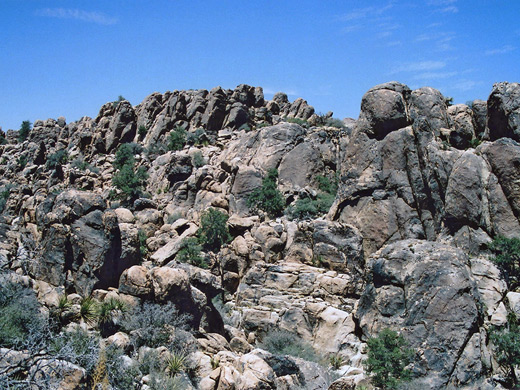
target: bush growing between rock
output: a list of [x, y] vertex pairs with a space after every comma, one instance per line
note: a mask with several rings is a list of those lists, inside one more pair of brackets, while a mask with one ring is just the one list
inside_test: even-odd
[[311, 219], [321, 214], [326, 214], [329, 210], [335, 198], [337, 190], [337, 181], [332, 181], [328, 178], [324, 176], [318, 176], [317, 178], [318, 186], [321, 192], [317, 194], [316, 199], [313, 199], [309, 197], [303, 197], [298, 199], [294, 205], [292, 205], [288, 208], [287, 215], [292, 219]]
[[490, 338], [495, 348], [495, 358], [500, 367], [506, 375], [506, 385], [517, 390], [519, 383], [515, 370], [520, 366], [520, 328], [515, 313], [509, 313], [507, 325], [504, 329], [494, 328], [491, 329]]
[[194, 167], [199, 168], [205, 165], [205, 161], [203, 156], [201, 152], [199, 151], [197, 151], [193, 153], [191, 157], [192, 163]]
[[248, 207], [252, 208], [254, 210], [258, 209], [266, 212], [269, 216], [274, 217], [281, 215], [285, 207], [285, 200], [282, 193], [277, 189], [278, 170], [273, 168], [268, 171], [262, 182], [262, 186], [252, 191], [247, 200]]
[[411, 376], [411, 372], [405, 368], [411, 361], [413, 353], [410, 349], [406, 348], [407, 343], [403, 336], [385, 327], [376, 337], [372, 337], [367, 341], [368, 349], [368, 358], [364, 363], [367, 371], [371, 377], [372, 382], [375, 386], [384, 390], [389, 389], [397, 389], [400, 383], [410, 380]]
[[[170, 302], [164, 305], [146, 302], [140, 307], [136, 307], [132, 310], [126, 313], [121, 322], [121, 326], [130, 336], [131, 341], [135, 349], [144, 346], [155, 348], [161, 346], [172, 346], [175, 342], [176, 337], [182, 337], [182, 331], [187, 328], [187, 325], [190, 320], [190, 316], [186, 314], [179, 315], [178, 310], [173, 303]], [[172, 332], [172, 330], [178, 330], [178, 332]]]
[[195, 237], [186, 238], [181, 242], [179, 251], [176, 256], [176, 260], [183, 263], [188, 263], [195, 266], [202, 268], [208, 268], [208, 265], [201, 253], [202, 249], [201, 245], [199, 244], [199, 240]]
[[208, 250], [212, 250], [218, 252], [222, 246], [231, 240], [227, 224], [228, 219], [228, 215], [214, 208], [211, 208], [202, 214], [201, 219], [201, 226], [199, 230], [200, 241]]
[[0, 191], [0, 213], [4, 211], [6, 204], [10, 194], [11, 190], [14, 187], [11, 185], [5, 185]]
[[59, 166], [66, 164], [68, 160], [68, 154], [66, 149], [62, 149], [50, 155], [47, 159], [46, 164], [46, 168], [49, 169], [55, 169]]
[[501, 271], [505, 279], [510, 290], [516, 290], [520, 285], [520, 238], [508, 238], [501, 236], [497, 236], [488, 247], [495, 255], [493, 259]]
[[308, 361], [318, 362], [320, 359], [314, 350], [311, 345], [302, 340], [298, 335], [284, 330], [275, 330], [266, 334], [259, 345], [259, 347], [268, 351], [275, 355], [288, 355], [301, 358]]
[[182, 150], [186, 144], [186, 134], [187, 134], [186, 130], [181, 127], [177, 127], [171, 132], [170, 133], [168, 139], [168, 149], [174, 151]]

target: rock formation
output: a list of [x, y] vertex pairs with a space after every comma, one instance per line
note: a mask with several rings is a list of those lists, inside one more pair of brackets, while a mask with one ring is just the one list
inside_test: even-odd
[[[370, 381], [363, 365], [367, 352], [366, 341], [387, 327], [400, 332], [413, 350], [411, 388], [501, 389], [504, 382], [489, 335], [492, 326], [504, 326], [509, 312], [520, 313], [518, 293], [509, 290], [487, 247], [495, 237], [520, 237], [520, 84], [495, 83], [487, 102], [476, 100], [470, 105], [448, 105], [440, 92], [428, 87], [413, 90], [395, 81], [371, 88], [362, 98], [359, 120], [332, 121], [332, 114], [319, 115], [301, 98], [291, 103], [283, 92], [266, 101], [261, 88], [242, 85], [231, 91], [221, 88], [153, 93], [136, 107], [125, 101], [105, 103], [95, 120], [87, 117], [67, 124], [64, 118], [37, 120], [26, 141], [17, 143], [16, 132], [8, 131], [0, 151], [0, 186], [3, 202], [0, 217], [0, 268], [35, 290], [44, 312], [53, 314], [62, 295], [68, 297], [77, 311], [86, 296], [105, 303], [113, 297], [132, 306], [173, 303], [180, 315], [185, 314], [194, 348], [188, 353], [199, 369], [190, 382], [185, 372], [174, 376], [188, 388], [211, 390], [238, 389], [359, 389]], [[318, 203], [326, 192], [332, 198], [325, 211], [297, 218], [290, 212], [276, 217], [254, 207], [247, 199], [273, 168], [278, 172], [277, 186], [289, 211], [306, 201]], [[200, 236], [201, 218], [210, 207], [225, 213], [231, 238], [218, 250], [201, 248], [206, 268], [180, 260], [187, 239]], [[117, 201], [112, 178], [123, 169], [114, 167], [115, 153], [124, 143], [133, 143], [133, 169], [145, 170], [148, 178], [140, 196]], [[317, 360], [267, 351], [266, 339], [275, 332], [293, 335], [317, 352]], [[134, 334], [114, 331], [103, 342], [120, 344], [128, 368], [140, 361], [144, 350], [129, 347]], [[73, 373], [64, 377], [60, 388], [80, 389], [92, 383], [86, 368], [75, 362], [60, 361]], [[10, 359], [29, 360], [20, 349], [0, 349], [0, 384]], [[177, 131], [185, 137], [182, 150], [168, 149], [169, 135]], [[153, 388], [150, 376], [141, 371], [135, 378], [138, 388]], [[323, 182], [333, 183], [338, 189], [324, 191]], [[82, 322], [83, 327], [94, 333], [95, 327]], [[332, 369], [327, 362], [332, 356], [337, 363]], [[170, 353], [161, 345], [156, 353]]]

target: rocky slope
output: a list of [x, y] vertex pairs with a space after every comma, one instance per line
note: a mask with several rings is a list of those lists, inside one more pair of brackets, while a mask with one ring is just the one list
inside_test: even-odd
[[[96, 119], [85, 117], [69, 124], [62, 118], [36, 121], [26, 141], [17, 142], [17, 131], [8, 131], [0, 151], [1, 186], [7, 195], [0, 221], [0, 266], [17, 274], [34, 289], [47, 311], [57, 307], [60, 294], [67, 294], [72, 300], [91, 295], [100, 301], [115, 296], [131, 304], [173, 302], [182, 313], [189, 313], [197, 344], [198, 384], [185, 385], [205, 389], [352, 389], [367, 385], [363, 363], [367, 339], [386, 327], [400, 331], [415, 352], [411, 367], [416, 388], [441, 389], [448, 388], [487, 389], [500, 388], [500, 372], [489, 337], [490, 325], [503, 326], [510, 310], [520, 315], [520, 293], [509, 291], [485, 246], [496, 236], [520, 237], [520, 84], [495, 83], [488, 100], [450, 106], [439, 92], [429, 87], [412, 90], [396, 81], [373, 87], [363, 96], [359, 120], [334, 121], [331, 114], [319, 115], [301, 98], [291, 103], [282, 92], [266, 102], [261, 88], [241, 85], [234, 90], [221, 89], [154, 93], [134, 108], [127, 100], [103, 105]], [[302, 198], [318, 198], [321, 178], [337, 179], [338, 191], [328, 212], [307, 219], [275, 218], [249, 207], [248, 197], [271, 168], [278, 169], [278, 185], [288, 208]], [[201, 215], [211, 207], [226, 212], [232, 240], [211, 257], [209, 270], [177, 261], [183, 239], [197, 235]], [[147, 170], [146, 196], [123, 204], [113, 199], [114, 154], [122, 143], [136, 143], [135, 165]], [[276, 330], [285, 330], [308, 342], [323, 357], [334, 356], [339, 363], [336, 370], [298, 358], [277, 356], [260, 348], [262, 337]], [[167, 151], [169, 133], [180, 126], [188, 131], [188, 144], [180, 151]], [[47, 162], [64, 149], [69, 159], [55, 165]], [[88, 379], [83, 375], [61, 387], [78, 388]], [[200, 153], [204, 162], [195, 162], [194, 154]], [[127, 359], [138, 359], [129, 350]]]

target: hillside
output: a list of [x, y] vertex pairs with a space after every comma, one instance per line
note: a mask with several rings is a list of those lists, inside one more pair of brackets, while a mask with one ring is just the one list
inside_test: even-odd
[[[488, 100], [453, 105], [437, 90], [427, 87], [414, 90], [394, 81], [372, 88], [363, 96], [359, 119], [337, 120], [332, 113], [318, 114], [303, 98], [290, 102], [283, 92], [265, 101], [262, 88], [240, 85], [234, 90], [215, 89], [153, 93], [136, 107], [123, 99], [103, 105], [97, 117], [67, 123], [65, 118], [36, 120], [27, 135], [11, 130], [0, 134], [0, 225], [1, 309], [5, 319], [20, 318], [8, 311], [18, 301], [24, 330], [13, 338], [18, 325], [7, 320], [0, 323], [0, 388], [86, 389], [108, 380], [113, 389], [371, 389], [364, 361], [367, 357], [367, 341], [387, 328], [400, 332], [413, 352], [409, 389], [501, 389], [511, 387], [513, 374], [504, 371], [491, 333], [511, 327], [511, 313], [520, 316], [520, 295], [513, 277], [502, 272], [493, 261], [497, 237], [520, 238], [520, 83], [495, 83]], [[89, 353], [76, 347], [89, 344]]]

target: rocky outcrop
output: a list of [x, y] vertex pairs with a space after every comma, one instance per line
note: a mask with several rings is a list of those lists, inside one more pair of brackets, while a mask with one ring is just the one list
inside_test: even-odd
[[426, 376], [425, 384], [432, 389], [442, 389], [449, 385], [459, 386], [474, 382], [491, 363], [484, 358], [484, 353], [481, 349], [487, 341], [479, 329], [483, 316], [477, 285], [472, 278], [468, 259], [462, 251], [445, 245], [422, 241], [406, 240], [386, 247], [371, 257], [368, 266], [369, 273], [367, 286], [361, 298], [355, 315], [365, 339], [385, 328], [393, 328], [399, 330], [408, 341], [415, 354], [412, 370], [416, 377]]
[[520, 84], [514, 83], [503, 82], [495, 84], [489, 97], [487, 106], [488, 118], [487, 125], [489, 129], [489, 135], [491, 140], [495, 140], [504, 137], [511, 138], [516, 141], [520, 141]]

